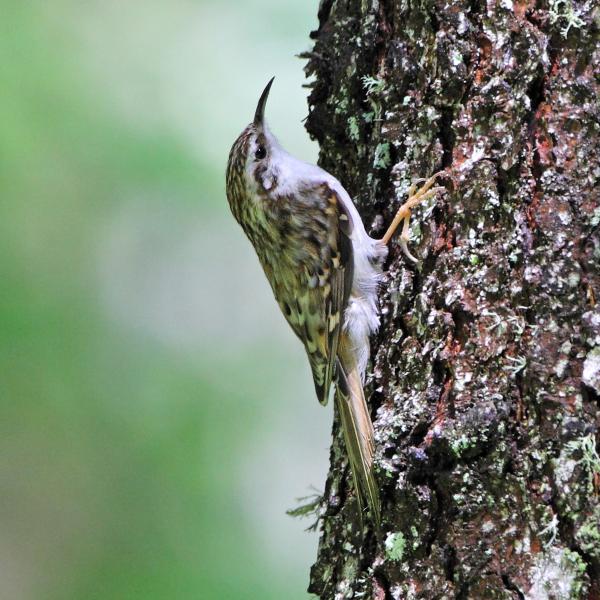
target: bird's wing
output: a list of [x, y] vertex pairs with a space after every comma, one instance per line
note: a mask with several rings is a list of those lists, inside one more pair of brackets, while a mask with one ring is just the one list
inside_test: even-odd
[[308, 285], [300, 286], [301, 292], [297, 300], [300, 312], [304, 316], [300, 331], [298, 325], [294, 329], [304, 343], [311, 368], [317, 397], [322, 404], [327, 404], [332, 381], [335, 375], [336, 363], [340, 334], [343, 324], [343, 316], [352, 286], [354, 261], [351, 237], [353, 222], [337, 193], [326, 184], [322, 184], [313, 191], [309, 190], [304, 193], [317, 194], [324, 209], [319, 212], [321, 223], [317, 224], [318, 231], [314, 238], [327, 240], [318, 247], [318, 255], [307, 273]]

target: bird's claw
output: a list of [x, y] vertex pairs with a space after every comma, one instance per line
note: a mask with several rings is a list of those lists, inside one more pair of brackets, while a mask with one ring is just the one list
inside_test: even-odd
[[407, 244], [407, 240], [401, 237], [400, 240], [400, 245], [404, 255], [408, 259], [414, 264], [417, 265], [419, 264], [419, 260], [411, 254], [408, 248]]
[[[437, 178], [442, 172], [438, 172], [426, 180], [422, 178], [415, 181], [410, 187], [407, 200], [398, 210], [390, 226], [382, 239], [383, 244], [388, 243], [402, 221], [403, 223], [402, 233], [400, 237], [400, 246], [405, 256], [413, 263], [418, 264], [419, 261], [409, 252], [407, 244], [409, 239], [409, 225], [411, 213], [411, 209], [437, 194], [445, 188], [434, 185]], [[417, 189], [417, 184], [423, 181], [425, 182], [422, 186]]]

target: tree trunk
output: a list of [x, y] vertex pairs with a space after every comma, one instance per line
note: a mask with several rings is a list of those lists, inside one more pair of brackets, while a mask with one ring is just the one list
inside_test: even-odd
[[600, 460], [597, 449], [600, 420], [600, 206], [598, 195], [600, 130], [598, 100], [598, 9], [591, 1], [572, 0], [424, 0], [322, 0], [306, 73], [314, 76], [307, 131], [321, 143], [320, 164], [343, 181], [374, 237], [382, 234], [413, 181], [444, 168], [446, 192], [413, 215], [411, 251], [420, 258], [420, 265], [409, 264], [393, 241], [381, 295], [382, 327], [372, 343], [372, 376], [366, 386], [377, 438], [377, 474], [383, 505], [382, 533], [360, 529], [343, 443], [336, 418], [330, 468], [322, 509], [320, 548], [308, 590], [322, 598], [515, 598], [543, 599], [600, 598]]

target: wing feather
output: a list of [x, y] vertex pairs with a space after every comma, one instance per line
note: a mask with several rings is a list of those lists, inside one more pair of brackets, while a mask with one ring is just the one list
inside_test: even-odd
[[[336, 361], [345, 311], [353, 282], [354, 260], [351, 236], [353, 225], [351, 217], [339, 196], [326, 182], [309, 185], [297, 191], [292, 202], [278, 204], [280, 210], [287, 209], [285, 233], [278, 253], [259, 257], [277, 300], [286, 319], [305, 347], [312, 372], [317, 397], [322, 404], [326, 404], [329, 398], [331, 385], [336, 376]], [[281, 214], [278, 218], [282, 223], [285, 217]]]
[[351, 237], [352, 221], [337, 193], [324, 183], [315, 193], [324, 194], [326, 199], [325, 210], [327, 217], [327, 248], [321, 248], [320, 256], [323, 263], [318, 271], [319, 276], [319, 285], [309, 289], [309, 295], [317, 308], [316, 312], [308, 312], [305, 327], [305, 345], [312, 371], [317, 397], [322, 404], [326, 404], [328, 400], [332, 381], [335, 379], [337, 355], [344, 314], [352, 286], [353, 274], [353, 253]]

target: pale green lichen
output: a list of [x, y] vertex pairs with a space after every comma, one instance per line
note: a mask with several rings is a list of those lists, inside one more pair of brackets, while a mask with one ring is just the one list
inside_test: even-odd
[[587, 566], [582, 557], [577, 552], [565, 549], [564, 554], [563, 563], [570, 568], [575, 574], [571, 587], [571, 594], [568, 598], [581, 598], [584, 584], [583, 577], [587, 571]]
[[571, 441], [565, 446], [573, 453], [578, 452], [582, 453], [578, 463], [587, 474], [588, 482], [588, 491], [594, 492], [594, 481], [600, 472], [600, 457], [596, 449], [596, 440], [593, 434], [588, 435]]
[[594, 347], [587, 355], [583, 365], [582, 380], [584, 384], [600, 393], [600, 347]]
[[386, 85], [384, 80], [366, 75], [361, 78], [364, 87], [368, 95], [380, 93], [384, 91]]
[[362, 114], [362, 117], [365, 122], [369, 124], [372, 123], [375, 117], [375, 114], [372, 112], [367, 112]]
[[575, 9], [571, 0], [550, 0], [549, 14], [551, 23], [563, 22], [564, 24], [560, 31], [562, 36], [566, 38], [571, 27], [580, 28], [585, 24], [584, 22], [575, 11]]
[[553, 514], [551, 519], [549, 523], [539, 532], [540, 537], [545, 537], [546, 539], [544, 542], [544, 548], [547, 549], [554, 545], [554, 543], [558, 535], [558, 527], [559, 523], [557, 515]]
[[385, 544], [386, 555], [389, 560], [402, 561], [402, 560], [406, 546], [406, 540], [404, 536], [400, 531], [395, 533], [391, 533], [386, 537]]
[[456, 457], [460, 457], [464, 452], [466, 450], [476, 445], [477, 441], [478, 440], [469, 438], [463, 434], [461, 436], [451, 442], [451, 448]]
[[527, 365], [527, 358], [522, 356], [514, 357], [507, 356], [507, 360], [511, 361], [513, 363], [504, 367], [504, 370], [510, 372], [513, 377], [521, 372], [525, 369]]
[[[347, 559], [343, 567], [343, 576], [344, 580], [349, 582], [355, 580], [358, 572], [360, 571], [359, 566], [359, 562], [357, 558], [352, 556]], [[352, 546], [349, 547], [352, 549]]]
[[347, 114], [349, 107], [348, 91], [343, 87], [340, 91], [339, 99], [335, 102], [334, 112], [337, 114]]
[[349, 134], [350, 138], [354, 141], [358, 141], [360, 136], [359, 135], [359, 127], [357, 118], [355, 116], [351, 116], [348, 120]]
[[385, 81], [381, 79], [368, 76], [363, 76], [361, 79], [367, 94], [367, 98], [372, 108], [372, 120], [378, 121], [381, 119], [382, 107], [381, 103], [378, 97], [385, 91]]
[[387, 142], [378, 144], [376, 148], [375, 153], [373, 164], [373, 167], [383, 169], [387, 168], [391, 164], [390, 149], [390, 144]]
[[573, 473], [578, 462], [571, 457], [572, 453], [569, 449], [564, 447], [558, 457], [552, 459], [551, 462], [554, 475], [554, 480], [557, 487], [561, 492], [561, 496], [568, 497], [572, 490], [571, 488]]
[[600, 559], [600, 506], [597, 506], [595, 511], [584, 521], [583, 525], [576, 530], [575, 534], [575, 538], [580, 549], [590, 556]]
[[579, 553], [567, 549], [553, 548], [547, 552], [538, 554], [530, 575], [531, 586], [528, 590], [524, 590], [526, 598], [534, 600], [572, 600], [580, 598], [583, 585], [583, 577], [587, 568]]
[[320, 504], [322, 500], [322, 496], [318, 494], [312, 494], [297, 499], [298, 506], [287, 510], [286, 514], [293, 517], [304, 517], [312, 515], [318, 517], [319, 514]]
[[417, 528], [413, 525], [412, 527], [411, 525], [411, 534], [413, 538], [412, 545], [413, 550], [417, 550], [421, 543], [421, 542]]

